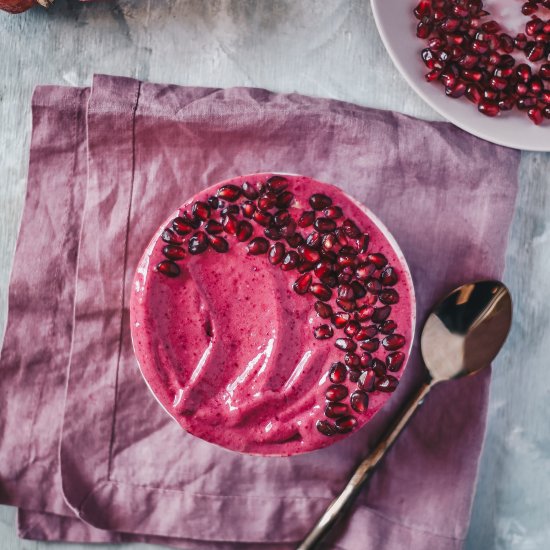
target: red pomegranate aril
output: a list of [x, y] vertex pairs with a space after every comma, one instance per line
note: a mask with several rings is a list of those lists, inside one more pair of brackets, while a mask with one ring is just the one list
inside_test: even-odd
[[474, 40], [471, 46], [472, 51], [476, 52], [478, 54], [485, 54], [489, 49], [489, 43], [485, 41], [478, 40]]
[[425, 16], [429, 16], [431, 12], [431, 0], [420, 0], [419, 4], [414, 8], [413, 12], [416, 18], [420, 20], [424, 18]]
[[379, 295], [379, 300], [383, 303], [387, 305], [393, 305], [399, 302], [399, 294], [393, 289], [389, 288], [381, 291]]
[[367, 257], [368, 262], [374, 264], [377, 269], [381, 269], [385, 267], [387, 264], [387, 259], [383, 254], [379, 253], [372, 253], [374, 254], [369, 254]]
[[309, 247], [317, 249], [321, 248], [322, 243], [323, 239], [323, 235], [315, 231], [312, 231], [307, 237], [305, 242]]
[[433, 51], [439, 51], [443, 49], [447, 44], [446, 40], [440, 37], [433, 37], [429, 39], [428, 44], [429, 48]]
[[371, 366], [372, 359], [372, 355], [368, 352], [362, 352], [360, 356], [360, 367], [363, 371], [364, 370]]
[[535, 95], [539, 95], [544, 89], [544, 86], [542, 81], [538, 76], [534, 76], [531, 80], [529, 84], [531, 92]]
[[348, 396], [348, 390], [346, 386], [339, 384], [334, 384], [328, 387], [325, 394], [327, 401], [334, 401], [332, 402], [341, 401]]
[[497, 116], [500, 112], [498, 104], [488, 100], [484, 100], [479, 103], [478, 108], [479, 112], [489, 117], [493, 117]]
[[383, 339], [382, 344], [386, 350], [391, 351], [395, 351], [403, 347], [406, 341], [404, 336], [399, 334], [394, 333], [387, 336]]
[[536, 98], [532, 97], [525, 97], [518, 99], [516, 105], [519, 110], [526, 111], [531, 108], [536, 106], [538, 102]]
[[215, 220], [209, 220], [205, 225], [204, 227], [205, 231], [211, 235], [216, 235], [222, 232], [223, 232], [223, 225], [219, 222]]
[[[464, 69], [460, 72], [463, 79], [469, 82], [478, 82], [482, 80], [483, 76], [483, 72], [479, 70], [471, 69]], [[462, 84], [465, 92], [466, 85], [464, 83], [458, 82], [453, 89], [457, 88], [458, 84]]]
[[489, 85], [494, 89], [500, 91], [504, 90], [508, 85], [508, 81], [504, 78], [494, 76], [489, 80]]
[[494, 70], [493, 75], [498, 78], [507, 79], [514, 74], [514, 69], [512, 68], [498, 68]]
[[[350, 238], [358, 238], [361, 234], [361, 232], [353, 220], [347, 218], [342, 224], [342, 228], [346, 236]], [[345, 243], [340, 243], [343, 244]]]
[[338, 288], [338, 297], [346, 300], [350, 300], [354, 298], [354, 293], [352, 288], [351, 285], [347, 284], [341, 284]]
[[528, 42], [527, 37], [524, 33], [518, 33], [514, 39], [514, 41], [515, 47], [519, 50], [524, 50]]
[[253, 185], [248, 182], [243, 182], [242, 187], [241, 185], [242, 193], [247, 199], [254, 200], [258, 198], [259, 194], [257, 190]]
[[298, 253], [303, 257], [303, 259], [309, 262], [313, 262], [317, 263], [320, 259], [320, 255], [317, 250], [306, 245], [300, 245], [297, 249]]
[[389, 316], [391, 312], [391, 307], [386, 305], [378, 308], [375, 308], [373, 313], [372, 316], [372, 321], [377, 324], [378, 324], [386, 320]]
[[385, 286], [394, 286], [398, 281], [398, 277], [397, 273], [393, 267], [389, 266], [384, 269], [380, 275], [380, 279], [381, 283]]
[[371, 368], [362, 373], [358, 381], [359, 388], [368, 392], [372, 392], [374, 390], [376, 377], [374, 372]]
[[338, 338], [335, 342], [335, 346], [343, 351], [349, 352], [353, 352], [357, 349], [357, 345], [352, 339], [348, 338]]
[[236, 235], [239, 225], [239, 223], [233, 214], [229, 214], [223, 218], [222, 223], [225, 232], [231, 235]]
[[528, 115], [532, 122], [536, 125], [540, 125], [543, 121], [543, 115], [542, 110], [536, 107], [531, 107], [533, 108], [528, 109]]
[[500, 25], [497, 21], [492, 20], [482, 24], [481, 29], [482, 31], [487, 33], [489, 34], [493, 34], [497, 33], [501, 30], [501, 26]]
[[365, 340], [360, 343], [360, 346], [363, 350], [371, 353], [377, 351], [379, 348], [380, 342], [378, 338], [370, 338], [372, 339]]
[[344, 359], [345, 365], [350, 368], [358, 368], [360, 365], [360, 358], [357, 354], [353, 353], [346, 353]]
[[356, 315], [356, 319], [362, 322], [369, 320], [372, 316], [375, 310], [376, 309], [369, 305], [364, 305], [359, 307], [355, 315]]
[[334, 248], [335, 246], [339, 247], [340, 246], [334, 233], [327, 233], [329, 234], [324, 234], [322, 238], [322, 245], [321, 245], [324, 250], [330, 250]]
[[368, 293], [365, 297], [365, 305], [369, 305], [371, 306], [375, 305], [378, 301], [378, 294], [376, 293]]
[[366, 252], [368, 248], [370, 240], [370, 236], [369, 235], [365, 233], [353, 241], [352, 245], [354, 249], [355, 249], [358, 254], [362, 254]]
[[192, 232], [194, 228], [187, 220], [182, 217], [176, 217], [172, 222], [172, 229], [178, 234], [182, 236], [186, 235]]
[[[463, 56], [458, 60], [458, 64], [465, 69], [472, 69], [478, 65], [479, 61], [479, 57], [473, 54], [468, 53]], [[444, 84], [451, 87], [454, 82], [444, 81]]]
[[222, 218], [227, 216], [230, 215], [238, 215], [240, 211], [238, 206], [236, 204], [232, 204], [227, 206], [221, 210], [220, 214]]
[[448, 17], [442, 21], [440, 25], [440, 29], [448, 33], [456, 31], [459, 28], [461, 21], [460, 19], [452, 17]]
[[339, 418], [335, 420], [335, 427], [338, 433], [348, 433], [352, 431], [356, 427], [357, 423], [356, 417], [351, 416], [344, 416]]
[[327, 218], [333, 219], [337, 219], [343, 216], [343, 212], [340, 206], [333, 205], [329, 207], [328, 207], [323, 210], [323, 215]]
[[332, 290], [327, 286], [321, 283], [315, 283], [310, 286], [310, 292], [321, 301], [329, 301], [332, 296]]
[[399, 371], [404, 363], [405, 358], [405, 354], [401, 352], [394, 352], [389, 354], [386, 358], [386, 365], [388, 370], [392, 372]]
[[339, 384], [343, 383], [346, 379], [347, 375], [347, 370], [344, 364], [340, 362], [332, 363], [329, 373], [329, 380], [335, 384]]
[[328, 207], [332, 205], [332, 199], [326, 195], [322, 194], [314, 194], [309, 198], [309, 202], [314, 211], [321, 211]]
[[331, 288], [335, 288], [338, 284], [338, 280], [334, 272], [331, 272], [320, 277], [320, 281], [324, 284], [325, 284]]
[[542, 20], [539, 18], [537, 16], [526, 23], [525, 28], [525, 33], [529, 36], [533, 36], [537, 34], [541, 29], [542, 31], [543, 24]]
[[398, 379], [391, 375], [387, 375], [382, 378], [377, 380], [375, 383], [375, 389], [379, 391], [387, 393], [394, 392], [397, 387], [399, 383]]
[[426, 82], [433, 82], [439, 79], [441, 75], [441, 70], [437, 69], [434, 69], [430, 71], [425, 75]]
[[531, 78], [532, 74], [531, 67], [528, 65], [524, 63], [520, 64], [516, 67], [516, 75], [518, 79], [525, 83], [527, 83]]
[[166, 228], [161, 235], [161, 239], [165, 242], [169, 244], [177, 245], [181, 245], [183, 242], [183, 238], [175, 233], [172, 229], [168, 228]]
[[517, 95], [520, 96], [525, 96], [529, 91], [529, 87], [527, 83], [522, 82], [518, 82], [516, 85], [516, 89], [515, 90]]
[[336, 300], [337, 305], [343, 310], [350, 313], [354, 311], [355, 310], [357, 306], [355, 300], [349, 300], [338, 298]]
[[537, 3], [533, 2], [525, 2], [523, 5], [521, 10], [524, 15], [528, 16], [533, 14], [538, 11], [538, 7]]
[[433, 27], [432, 23], [428, 20], [423, 20], [419, 22], [417, 26], [416, 35], [420, 38], [424, 39], [428, 38], [432, 31]]
[[256, 204], [249, 200], [244, 202], [241, 206], [241, 210], [243, 215], [247, 218], [252, 218], [254, 213], [256, 210]]
[[305, 228], [310, 226], [314, 224], [315, 218], [315, 212], [313, 211], [304, 211], [298, 220], [297, 225], [302, 228]]
[[269, 260], [272, 265], [276, 265], [282, 262], [285, 255], [285, 246], [281, 243], [275, 243], [270, 247], [268, 255]]
[[501, 56], [499, 61], [498, 62], [498, 67], [501, 68], [510, 68], [514, 67], [516, 63], [515, 59], [511, 55], [507, 54]]
[[223, 186], [217, 191], [216, 196], [220, 199], [232, 202], [236, 201], [240, 197], [241, 193], [241, 189], [235, 185], [230, 184]]
[[294, 282], [293, 287], [294, 291], [298, 294], [302, 295], [307, 293], [311, 284], [312, 280], [312, 273], [306, 273], [301, 276]]
[[300, 261], [300, 257], [297, 252], [292, 250], [287, 252], [282, 261], [281, 266], [282, 271], [288, 271], [294, 269], [299, 265]]
[[319, 340], [330, 339], [333, 335], [333, 330], [331, 326], [326, 324], [324, 324], [315, 328], [313, 332], [314, 333], [314, 337]]
[[483, 96], [485, 100], [492, 102], [496, 104], [500, 96], [499, 92], [489, 88], [485, 88], [483, 92]]
[[500, 111], [507, 111], [512, 110], [515, 104], [515, 100], [514, 97], [510, 96], [506, 96], [508, 97], [501, 97], [501, 99], [499, 99], [498, 104]]
[[284, 191], [288, 186], [288, 181], [285, 177], [278, 175], [274, 175], [267, 179], [266, 184], [267, 188], [271, 191], [278, 195]]
[[282, 238], [281, 232], [280, 228], [274, 227], [267, 227], [269, 228], [265, 228], [264, 232], [265, 236], [269, 238], [271, 240], [278, 240]]
[[169, 260], [163, 260], [155, 267], [155, 271], [156, 271], [168, 277], [173, 278], [177, 277], [180, 273], [180, 269], [177, 264]]
[[351, 394], [350, 399], [350, 404], [353, 410], [361, 414], [367, 411], [369, 402], [368, 394], [360, 390], [357, 390]]
[[252, 236], [253, 232], [253, 226], [247, 221], [243, 220], [243, 221], [238, 222], [236, 233], [237, 240], [240, 242], [245, 242]]
[[373, 294], [377, 294], [382, 290], [382, 286], [381, 282], [377, 279], [376, 279], [372, 277], [368, 279], [366, 283], [366, 287], [367, 291]]
[[304, 273], [309, 272], [313, 270], [315, 266], [315, 262], [310, 262], [305, 260], [301, 260], [298, 265], [297, 269], [299, 273]]
[[541, 79], [548, 81], [550, 80], [550, 63], [546, 63], [542, 65], [541, 66], [539, 70], [539, 75]]
[[333, 424], [327, 421], [323, 420], [318, 420], [316, 424], [316, 429], [322, 434], [329, 437], [334, 435], [337, 433], [336, 429]]
[[390, 334], [397, 328], [397, 324], [395, 321], [391, 320], [386, 320], [378, 327], [380, 332], [383, 334]]
[[207, 200], [208, 203], [211, 208], [212, 209], [216, 210], [219, 206], [219, 199], [215, 196], [209, 196]]
[[314, 223], [314, 227], [318, 232], [323, 233], [328, 233], [336, 229], [336, 223], [333, 219], [322, 217], [324, 218], [317, 218]]
[[386, 366], [384, 362], [377, 358], [374, 358], [371, 363], [371, 367], [377, 377], [382, 377], [386, 375]]
[[345, 327], [350, 320], [351, 317], [349, 313], [342, 312], [338, 312], [332, 316], [332, 322], [336, 327], [340, 329]]
[[276, 204], [277, 208], [281, 209], [285, 209], [289, 207], [292, 203], [294, 199], [294, 194], [288, 191], [285, 191], [283, 192], [277, 196]]
[[229, 249], [229, 245], [227, 241], [227, 240], [220, 236], [213, 236], [210, 240], [210, 245], [216, 252], [220, 253], [224, 253], [228, 251]]
[[291, 216], [288, 210], [279, 210], [274, 214], [273, 219], [273, 224], [277, 227], [281, 228], [289, 225], [293, 221]]
[[262, 237], [256, 237], [249, 242], [247, 246], [248, 254], [251, 255], [259, 255], [263, 254], [267, 252], [269, 248], [269, 241]]
[[362, 263], [357, 266], [355, 273], [356, 277], [361, 280], [366, 280], [373, 274], [377, 267], [372, 263]]
[[322, 261], [318, 262], [314, 270], [315, 275], [320, 278], [324, 276], [326, 274], [328, 274], [332, 272], [332, 265], [329, 261], [325, 260], [320, 260]]
[[359, 330], [355, 336], [355, 340], [361, 341], [368, 340], [374, 337], [375, 337], [378, 332], [377, 326], [373, 325], [368, 325], [370, 326], [363, 327]]
[[[286, 223], [280, 227], [281, 233], [284, 238], [295, 237], [299, 237], [303, 242], [303, 238], [300, 234], [296, 235], [296, 227], [297, 229], [296, 223], [291, 217]], [[273, 222], [276, 219], [274, 218]]]
[[526, 55], [529, 60], [533, 62], [540, 61], [544, 56], [545, 51], [545, 47], [544, 43], [536, 42], [532, 46], [528, 46], [526, 50]]
[[361, 328], [361, 326], [359, 322], [352, 320], [350, 320], [344, 329], [344, 333], [349, 337], [354, 337]]
[[188, 245], [188, 249], [191, 254], [196, 255], [202, 253], [206, 251], [209, 245], [209, 241], [207, 235], [201, 231], [199, 231], [192, 236], [189, 240]]
[[185, 251], [179, 246], [170, 244], [163, 247], [162, 252], [164, 256], [171, 260], [176, 261], [182, 260], [185, 256]]
[[337, 279], [339, 284], [348, 284], [352, 281], [353, 277], [353, 275], [348, 272], [352, 269], [350, 267], [346, 267], [342, 269], [341, 269], [340, 273], [338, 273]]
[[321, 301], [316, 301], [314, 307], [316, 312], [319, 317], [324, 319], [328, 319], [332, 317], [333, 313], [332, 307], [328, 304], [325, 303]]
[[210, 207], [207, 203], [200, 201], [196, 201], [192, 208], [192, 214], [196, 217], [204, 221], [208, 220], [210, 213]]
[[265, 227], [268, 227], [271, 223], [272, 219], [272, 215], [270, 213], [261, 211], [260, 210], [256, 210], [252, 215], [252, 219], [257, 223]]
[[505, 33], [501, 33], [499, 37], [499, 48], [503, 51], [508, 54], [512, 53], [515, 47], [514, 40], [511, 36]]
[[325, 409], [325, 416], [332, 419], [340, 417], [348, 413], [348, 407], [344, 403], [338, 402], [328, 402]]
[[544, 90], [540, 95], [540, 99], [544, 104], [549, 105], [550, 105], [550, 90]]
[[356, 261], [355, 256], [350, 254], [344, 254], [340, 253], [337, 257], [337, 262], [340, 267], [355, 267]]
[[543, 116], [548, 119], [550, 119], [550, 106], [545, 106], [543, 110]]
[[[286, 236], [285, 235], [285, 239], [288, 244], [291, 248], [296, 248], [303, 244], [305, 242], [303, 238], [300, 234], [296, 233], [294, 233], [294, 234]], [[289, 227], [288, 225], [287, 227], [281, 229], [281, 234], [285, 233], [284, 232], [283, 230]]]
[[363, 298], [366, 294], [367, 293], [365, 287], [357, 281], [352, 281], [351, 284], [352, 290], [353, 288], [354, 297], [357, 299]]
[[276, 206], [276, 202], [277, 196], [273, 193], [268, 192], [260, 197], [257, 201], [258, 209], [264, 212], [274, 208]]

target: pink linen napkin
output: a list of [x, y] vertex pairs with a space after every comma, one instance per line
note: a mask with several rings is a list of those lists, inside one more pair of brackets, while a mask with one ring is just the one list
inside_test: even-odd
[[[34, 101], [34, 125], [28, 195], [10, 289], [10, 313], [1, 361], [0, 397], [6, 405], [0, 413], [3, 427], [0, 437], [0, 489], [3, 501], [22, 507], [19, 520], [22, 535], [32, 538], [97, 541], [151, 540], [188, 548], [244, 547], [289, 548], [301, 538], [344, 483], [357, 460], [364, 456], [418, 381], [421, 369], [417, 348], [402, 384], [387, 408], [369, 426], [336, 446], [307, 455], [282, 459], [244, 456], [221, 449], [183, 433], [152, 400], [138, 373], [129, 341], [127, 291], [137, 261], [152, 232], [172, 208], [202, 187], [237, 174], [274, 170], [301, 173], [337, 184], [377, 213], [397, 238], [410, 264], [417, 291], [419, 325], [435, 299], [463, 280], [500, 275], [517, 186], [518, 153], [486, 143], [444, 123], [429, 123], [339, 102], [242, 88], [222, 90], [155, 85], [127, 79], [96, 76], [89, 100], [87, 90], [38, 88]], [[437, 388], [372, 479], [350, 521], [338, 532], [333, 546], [345, 549], [363, 548], [366, 540], [378, 548], [459, 549], [467, 529], [482, 440], [487, 399], [488, 375]], [[44, 251], [39, 269], [29, 273], [27, 257], [38, 243]]]

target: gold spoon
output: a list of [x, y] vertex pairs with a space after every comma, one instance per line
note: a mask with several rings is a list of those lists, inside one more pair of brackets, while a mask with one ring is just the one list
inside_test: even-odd
[[512, 303], [510, 293], [503, 283], [496, 281], [483, 281], [463, 285], [453, 291], [436, 306], [428, 318], [421, 335], [421, 352], [428, 371], [425, 381], [382, 440], [371, 453], [357, 468], [342, 492], [329, 506], [297, 550], [311, 550], [318, 547], [324, 537], [347, 513], [373, 471], [434, 385], [441, 382], [458, 378], [476, 373], [488, 366], [498, 353], [505, 341], [511, 325], [512, 315]]

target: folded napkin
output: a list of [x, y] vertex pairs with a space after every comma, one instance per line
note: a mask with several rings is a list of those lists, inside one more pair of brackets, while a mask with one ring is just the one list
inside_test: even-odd
[[[501, 276], [517, 185], [518, 153], [475, 138], [446, 123], [430, 123], [336, 101], [243, 88], [225, 90], [158, 85], [122, 78], [95, 76], [92, 89], [38, 87], [33, 100], [33, 132], [27, 197], [10, 286], [8, 323], [0, 365], [0, 500], [19, 507], [20, 536], [34, 539], [97, 542], [145, 541], [189, 549], [290, 548], [301, 539], [340, 489], [359, 460], [367, 454], [420, 379], [422, 368], [417, 344], [397, 393], [368, 426], [332, 447], [301, 456], [278, 458], [245, 456], [216, 447], [182, 431], [155, 402], [139, 374], [131, 348], [128, 309], [129, 286], [138, 260], [152, 233], [172, 209], [204, 186], [236, 175], [261, 171], [302, 173], [337, 185], [372, 209], [394, 234], [410, 264], [417, 294], [419, 327], [432, 304], [445, 292], [466, 280]], [[466, 534], [484, 431], [489, 373], [436, 388], [373, 477], [349, 520], [335, 533], [329, 547], [344, 549], [459, 549]]]

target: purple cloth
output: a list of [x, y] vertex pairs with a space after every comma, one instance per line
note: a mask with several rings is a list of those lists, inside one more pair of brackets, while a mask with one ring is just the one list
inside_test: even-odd
[[[500, 276], [517, 187], [518, 153], [477, 139], [446, 123], [431, 123], [335, 101], [242, 88], [224, 90], [156, 85], [123, 78], [96, 76], [91, 90], [54, 87], [38, 87], [33, 100], [33, 133], [27, 198], [10, 287], [8, 324], [0, 366], [0, 501], [18, 506], [20, 535], [34, 539], [96, 542], [149, 541], [190, 549], [259, 548], [285, 550], [299, 541], [345, 483], [355, 464], [368, 452], [420, 379], [422, 369], [417, 345], [396, 396], [367, 427], [330, 448], [291, 458], [261, 458], [229, 452], [186, 434], [161, 410], [141, 379], [131, 350], [128, 322], [128, 288], [138, 260], [151, 234], [174, 207], [205, 186], [238, 174], [276, 170], [303, 174], [336, 184], [369, 207], [385, 222], [400, 244], [410, 264], [417, 294], [419, 327], [431, 305], [445, 292], [467, 280]], [[369, 548], [460, 549], [467, 530], [484, 430], [489, 373], [436, 388], [374, 475], [348, 522], [336, 532], [329, 547], [351, 550]]]

